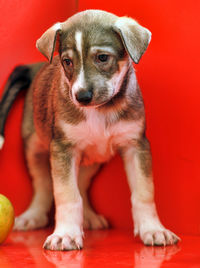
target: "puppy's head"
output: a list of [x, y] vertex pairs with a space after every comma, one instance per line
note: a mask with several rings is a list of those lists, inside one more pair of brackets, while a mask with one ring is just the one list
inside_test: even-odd
[[130, 66], [132, 60], [137, 64], [145, 51], [151, 39], [151, 33], [145, 28], [139, 25], [135, 20], [125, 17], [119, 17], [107, 12], [96, 10], [88, 10], [74, 15], [65, 22], [56, 24], [47, 30], [37, 42], [36, 46], [40, 51], [51, 63], [55, 51], [59, 52], [60, 58], [65, 74], [65, 78], [70, 90], [70, 97], [77, 106], [99, 106], [111, 100], [119, 91]]

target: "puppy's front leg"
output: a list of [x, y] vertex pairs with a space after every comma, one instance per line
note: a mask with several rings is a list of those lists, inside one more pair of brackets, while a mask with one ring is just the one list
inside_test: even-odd
[[44, 244], [44, 249], [57, 250], [69, 250], [78, 249], [82, 248], [83, 244], [82, 238], [83, 234], [82, 228], [83, 222], [83, 215], [82, 200], [78, 189], [77, 182], [77, 171], [78, 161], [77, 156], [74, 152], [73, 146], [69, 144], [65, 144], [59, 141], [52, 140], [50, 148], [50, 156], [53, 182], [54, 190], [54, 194], [56, 210], [56, 222], [55, 229], [52, 235], [49, 236]]
[[134, 146], [129, 147], [124, 150], [122, 154], [124, 162], [128, 180], [131, 191], [131, 196], [132, 210], [134, 222], [134, 231], [135, 235], [139, 235], [145, 245], [163, 245], [174, 244], [178, 242], [179, 238], [173, 233], [165, 228], [161, 223], [158, 216], [154, 200], [154, 189], [152, 173], [152, 164], [150, 148], [148, 140], [144, 137], [140, 140], [135, 142]]

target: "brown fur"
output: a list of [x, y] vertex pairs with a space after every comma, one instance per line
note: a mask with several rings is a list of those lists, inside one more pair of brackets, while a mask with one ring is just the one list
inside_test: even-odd
[[152, 175], [152, 160], [150, 146], [149, 142], [145, 136], [144, 138], [139, 140], [137, 143], [137, 152], [139, 160], [140, 167], [143, 173], [146, 177], [151, 177]]

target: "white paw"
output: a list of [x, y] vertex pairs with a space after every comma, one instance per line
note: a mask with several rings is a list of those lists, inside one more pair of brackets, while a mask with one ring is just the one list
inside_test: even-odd
[[86, 209], [84, 209], [84, 228], [87, 229], [91, 229], [95, 230], [100, 229], [104, 229], [109, 228], [109, 224], [105, 217], [101, 215], [96, 214], [92, 209], [88, 208]]
[[176, 244], [180, 239], [179, 237], [169, 230], [166, 229], [162, 224], [159, 219], [154, 202], [150, 203], [146, 203], [142, 202], [134, 201], [134, 198], [132, 198], [133, 205], [135, 210], [134, 225], [135, 230], [134, 231], [135, 235], [139, 235], [144, 244], [150, 246], [163, 246]]
[[145, 245], [150, 246], [163, 246], [177, 244], [180, 239], [179, 237], [172, 232], [166, 229], [159, 229], [157, 230], [150, 230], [143, 233], [140, 233], [140, 236]]
[[79, 250], [83, 247], [83, 242], [82, 235], [79, 235], [71, 237], [67, 234], [60, 236], [62, 235], [58, 235], [55, 233], [51, 234], [53, 235], [48, 236], [43, 246], [45, 249], [59, 251]]
[[37, 211], [38, 210], [27, 210], [21, 215], [15, 218], [14, 228], [13, 229], [17, 231], [19, 230], [23, 231], [30, 230], [38, 229], [46, 226], [48, 222], [48, 217], [47, 215]]

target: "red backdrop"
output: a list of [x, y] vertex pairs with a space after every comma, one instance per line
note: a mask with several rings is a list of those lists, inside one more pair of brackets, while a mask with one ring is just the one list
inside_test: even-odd
[[[200, 98], [199, 65], [199, 47], [200, 37], [199, 32], [200, 18], [199, 14], [200, 6], [199, 0], [187, 1], [174, 0], [162, 1], [157, 0], [123, 1], [123, 5], [118, 1], [80, 0], [78, 10], [91, 9], [103, 9], [121, 15], [127, 15], [135, 18], [143, 25], [150, 29], [152, 33], [152, 41], [146, 53], [139, 64], [135, 66], [138, 78], [143, 94], [146, 107], [147, 125], [147, 135], [151, 143], [153, 156], [153, 166], [155, 181], [157, 207], [161, 218], [165, 225], [178, 233], [191, 234], [200, 234], [200, 144], [199, 140], [200, 136], [199, 120], [200, 116], [199, 102]], [[0, 75], [0, 83], [1, 89], [11, 69], [17, 64], [44, 59], [35, 48], [35, 41], [49, 26], [58, 21], [62, 21], [75, 12], [77, 8], [74, 1], [57, 0], [55, 6], [55, 1], [38, 1], [13, 0], [11, 1], [0, 1], [1, 16], [0, 27], [1, 34], [0, 45], [1, 52], [0, 57], [1, 68]], [[20, 125], [23, 103], [23, 95], [21, 94], [11, 111], [6, 128], [6, 143], [0, 154], [0, 192], [8, 196], [13, 203], [17, 214], [21, 213], [27, 206], [30, 201], [32, 191], [30, 181], [25, 167], [20, 132]], [[91, 198], [97, 210], [106, 215], [114, 226], [128, 228], [132, 227], [129, 199], [130, 195], [121, 161], [118, 155], [109, 164], [105, 165], [94, 182], [91, 191]]]

